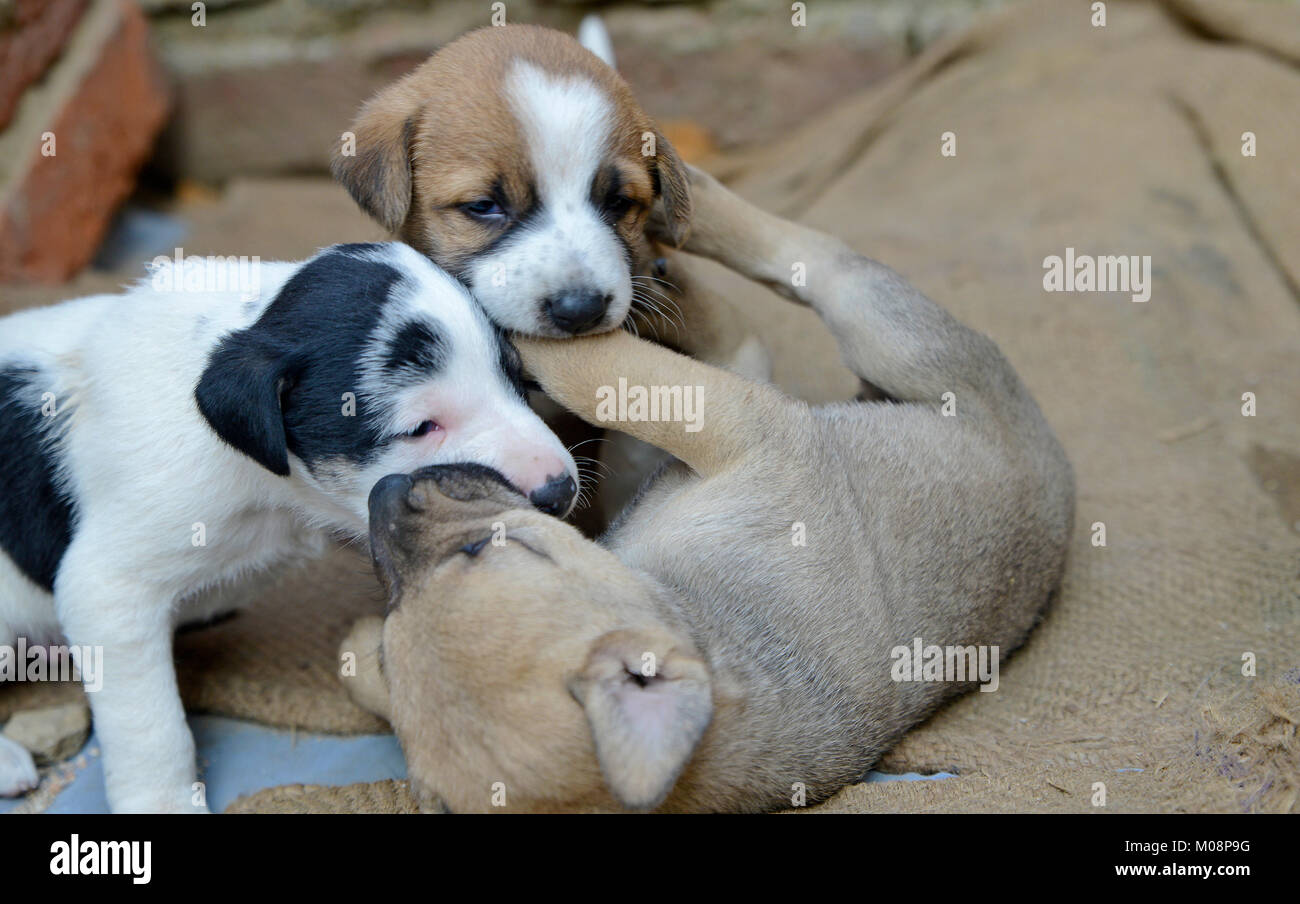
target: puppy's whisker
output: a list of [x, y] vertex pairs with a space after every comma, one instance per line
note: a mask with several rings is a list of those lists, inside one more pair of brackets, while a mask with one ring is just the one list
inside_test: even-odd
[[640, 291], [644, 292], [648, 290], [653, 291], [660, 304], [669, 308], [684, 322], [684, 315], [680, 307], [675, 300], [669, 295], [651, 287], [639, 287]]
[[636, 285], [634, 288], [643, 292], [650, 292], [671, 302], [673, 293], [668, 292], [654, 285]]
[[674, 318], [664, 307], [652, 298], [634, 293], [632, 310], [639, 312], [648, 325], [652, 323], [651, 314], [672, 326], [677, 340], [680, 345], [681, 331], [684, 327], [684, 322]]
[[671, 310], [679, 317], [683, 317], [683, 312], [676, 299], [667, 294], [652, 287], [642, 286], [635, 286], [633, 290], [634, 297], [649, 301], [653, 300], [656, 304]]
[[606, 465], [604, 469], [606, 473], [602, 474], [600, 470], [595, 466], [602, 463], [593, 462], [588, 466], [578, 466], [580, 484], [584, 483], [589, 486], [594, 486], [599, 483], [602, 478], [612, 478], [614, 475], [612, 470]]
[[[580, 476], [586, 473], [596, 476], [602, 474], [605, 476], [612, 477], [614, 473], [612, 468], [605, 462], [595, 459], [584, 457], [575, 457], [575, 464], [577, 464]], [[584, 470], [584, 463], [590, 466], [591, 470]]]
[[566, 448], [570, 455], [576, 449], [588, 443], [599, 442], [609, 442], [608, 437], [592, 437], [578, 442]]
[[666, 294], [661, 296], [664, 304], [671, 308], [678, 316], [684, 318], [684, 314], [681, 308], [675, 299]]
[[587, 488], [580, 480], [573, 508], [573, 511], [579, 511], [588, 508], [592, 502], [592, 498], [588, 495]]
[[643, 298], [648, 300], [653, 299], [658, 303], [672, 308], [680, 314], [681, 310], [676, 301], [669, 295], [653, 287], [639, 286], [634, 288], [634, 296]]
[[[646, 326], [654, 326], [655, 321], [654, 312], [644, 310], [646, 305], [642, 303], [641, 306], [634, 307], [632, 311], [633, 315], [640, 317], [642, 321], [645, 321]], [[663, 320], [667, 320], [666, 317], [659, 317]]]
[[632, 281], [643, 280], [660, 284], [666, 286], [674, 292], [681, 292], [680, 287], [670, 281], [649, 275], [632, 275]]

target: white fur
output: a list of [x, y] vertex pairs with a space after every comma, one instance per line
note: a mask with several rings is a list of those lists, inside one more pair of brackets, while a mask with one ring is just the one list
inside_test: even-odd
[[[62, 637], [71, 645], [100, 645], [104, 651], [103, 689], [90, 695], [96, 730], [103, 747], [108, 798], [114, 811], [193, 812], [194, 748], [177, 689], [171, 642], [174, 626], [213, 607], [213, 592], [287, 562], [324, 553], [331, 534], [365, 535], [368, 490], [382, 475], [453, 461], [475, 461], [497, 468], [527, 492], [544, 482], [544, 471], [577, 473], [572, 459], [554, 435], [510, 389], [500, 372], [498, 351], [487, 320], [462, 287], [406, 246], [386, 245], [380, 256], [419, 287], [401, 302], [406, 310], [433, 313], [454, 349], [450, 371], [393, 399], [377, 399], [388, 424], [404, 431], [451, 408], [454, 425], [437, 437], [399, 440], [364, 471], [343, 462], [312, 474], [290, 454], [290, 477], [279, 477], [221, 441], [197, 409], [194, 392], [213, 348], [225, 334], [251, 326], [302, 263], [262, 263], [259, 294], [253, 298], [234, 292], [158, 292], [146, 280], [122, 296], [96, 296], [0, 319], [0, 366], [29, 365], [54, 385], [62, 420], [56, 444], [65, 488], [79, 511], [71, 544], [59, 565], [52, 597], [21, 574], [6, 555], [0, 555], [0, 643], [10, 643], [15, 635]], [[192, 542], [200, 522], [206, 534], [205, 546]]]
[[36, 788], [39, 783], [39, 774], [29, 752], [22, 745], [0, 734], [0, 797], [13, 797]]
[[466, 276], [476, 297], [503, 327], [531, 334], [549, 335], [554, 331], [535, 301], [580, 286], [612, 297], [600, 329], [615, 327], [626, 318], [633, 294], [628, 262], [613, 230], [590, 204], [591, 186], [611, 139], [613, 104], [598, 87], [583, 77], [553, 75], [524, 60], [515, 61], [505, 83], [506, 97], [519, 124], [537, 183], [538, 220], [517, 228], [521, 231], [494, 251], [475, 258]]

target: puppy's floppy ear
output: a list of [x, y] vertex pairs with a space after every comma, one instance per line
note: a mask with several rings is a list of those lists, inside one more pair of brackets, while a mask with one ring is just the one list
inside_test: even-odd
[[398, 232], [406, 220], [410, 207], [413, 188], [410, 155], [410, 147], [420, 106], [417, 93], [404, 81], [399, 81], [381, 91], [365, 103], [350, 129], [354, 136], [353, 154], [346, 154], [344, 145], [335, 148], [331, 162], [331, 172], [365, 211], [391, 232]]
[[279, 476], [289, 476], [288, 450], [279, 393], [290, 369], [285, 355], [254, 336], [251, 330], [244, 330], [225, 337], [211, 355], [194, 393], [200, 413], [222, 440]]
[[689, 234], [692, 214], [692, 205], [688, 170], [672, 145], [657, 129], [654, 134], [656, 153], [656, 181], [663, 208], [667, 234], [675, 246], [680, 248]]
[[642, 810], [652, 809], [665, 800], [712, 718], [711, 684], [707, 667], [698, 654], [659, 631], [615, 630], [600, 637], [592, 645], [584, 668], [569, 678], [568, 689], [585, 710], [603, 775], [610, 790], [626, 807]]

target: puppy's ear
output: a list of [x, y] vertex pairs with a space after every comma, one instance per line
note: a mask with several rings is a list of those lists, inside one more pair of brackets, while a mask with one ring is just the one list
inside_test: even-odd
[[277, 475], [286, 477], [290, 473], [287, 452], [287, 441], [280, 401], [281, 384], [287, 379], [288, 365], [284, 355], [244, 330], [226, 337], [210, 356], [194, 394], [200, 412], [221, 439]]
[[331, 171], [360, 207], [391, 232], [397, 233], [407, 219], [412, 198], [412, 180], [410, 148], [420, 104], [417, 93], [402, 80], [378, 93], [364, 105], [351, 127], [354, 139], [351, 147], [344, 143], [335, 148], [331, 162]]
[[585, 709], [603, 776], [610, 790], [628, 809], [649, 810], [659, 805], [669, 793], [712, 718], [712, 702], [709, 672], [699, 656], [663, 633], [638, 630], [617, 630], [603, 635], [592, 644], [585, 667], [567, 681], [570, 692]]
[[657, 185], [663, 207], [666, 231], [674, 246], [680, 248], [689, 234], [692, 214], [692, 205], [688, 170], [672, 145], [657, 129], [655, 135]]

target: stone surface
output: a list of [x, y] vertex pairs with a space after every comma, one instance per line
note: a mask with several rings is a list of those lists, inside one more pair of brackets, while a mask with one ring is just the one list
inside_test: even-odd
[[[180, 244], [184, 255], [258, 256], [262, 261], [304, 259], [325, 245], [343, 242], [385, 240], [385, 231], [362, 212], [343, 189], [329, 177], [306, 178], [234, 179], [218, 195], [189, 188], [165, 210], [183, 222], [186, 232]], [[14, 311], [94, 294], [120, 292], [122, 286], [146, 276], [146, 259], [122, 260], [116, 270], [86, 269], [64, 285], [33, 284], [5, 286], [0, 292], [0, 317]], [[0, 695], [0, 722], [11, 712], [81, 698], [80, 685], [33, 681], [7, 688]]]
[[[62, 55], [38, 86], [33, 86], [18, 115], [0, 139], [0, 280], [62, 281], [91, 260], [116, 208], [132, 192], [137, 172], [150, 153], [167, 111], [168, 97], [164, 76], [149, 51], [147, 22], [138, 7], [128, 0], [98, 0], [79, 22]], [[55, 155], [42, 155], [43, 133], [55, 134]]]
[[347, 56], [318, 61], [304, 60], [251, 68], [237, 67], [177, 78], [176, 115], [168, 125], [160, 145], [157, 166], [169, 175], [214, 183], [245, 175], [327, 172], [330, 154], [360, 106], [371, 94], [424, 59], [423, 53], [388, 66]]
[[0, 6], [0, 131], [8, 125], [26, 88], [42, 75], [61, 50], [86, 7], [87, 0], [16, 0]]
[[30, 752], [38, 766], [62, 762], [77, 753], [85, 743], [89, 735], [91, 723], [90, 710], [84, 701], [24, 711], [14, 714], [6, 725], [3, 733], [5, 737], [20, 744]]

